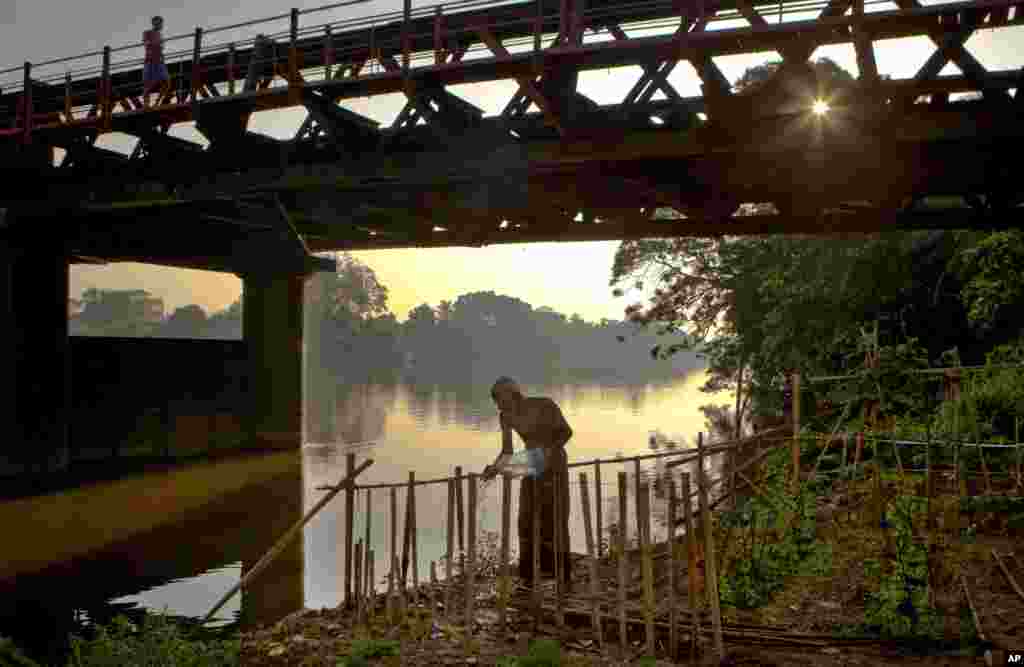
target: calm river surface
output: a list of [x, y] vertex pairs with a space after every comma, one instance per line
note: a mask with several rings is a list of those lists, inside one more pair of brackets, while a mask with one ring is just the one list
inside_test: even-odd
[[[18, 578], [18, 626], [34, 620], [54, 628], [69, 627], [84, 615], [101, 620], [116, 612], [146, 609], [189, 617], [201, 617], [259, 556], [324, 493], [317, 486], [337, 483], [345, 474], [345, 453], [354, 452], [358, 462], [371, 457], [375, 462], [360, 478], [360, 483], [401, 482], [413, 471], [418, 479], [445, 477], [461, 464], [465, 472], [480, 472], [500, 450], [497, 416], [486, 385], [432, 386], [394, 383], [353, 386], [338, 397], [331, 427], [336, 442], [308, 444], [301, 453], [283, 454], [281, 474], [269, 482], [214, 499], [209, 505], [145, 535], [132, 537], [99, 554], [53, 567], [43, 575]], [[691, 444], [704, 425], [701, 404], [729, 404], [728, 394], [710, 395], [699, 392], [705, 372], [696, 371], [669, 382], [639, 386], [576, 384], [523, 387], [528, 395], [548, 395], [559, 403], [575, 433], [568, 447], [570, 461], [650, 453], [649, 434], [654, 429]], [[316, 608], [338, 605], [344, 585], [343, 552], [345, 505], [342, 493], [306, 526], [303, 542], [290, 549], [250, 592], [236, 597], [218, 614], [223, 621], [266, 622], [302, 606]], [[439, 561], [444, 551], [446, 503], [444, 484], [416, 488], [419, 578], [428, 577], [430, 561]], [[372, 491], [371, 545], [375, 553], [377, 580], [383, 579], [390, 551], [389, 494], [385, 489]], [[480, 487], [479, 535], [500, 526], [500, 479]], [[624, 466], [602, 466], [605, 528], [616, 521], [616, 475]], [[572, 475], [572, 544], [574, 551], [585, 551], [576, 469]], [[362, 491], [356, 504], [355, 533], [358, 539], [365, 535], [365, 495]], [[7, 622], [0, 616], [0, 634], [24, 634]], [[397, 490], [399, 514], [404, 514], [405, 489]], [[593, 486], [593, 468], [585, 468]]]

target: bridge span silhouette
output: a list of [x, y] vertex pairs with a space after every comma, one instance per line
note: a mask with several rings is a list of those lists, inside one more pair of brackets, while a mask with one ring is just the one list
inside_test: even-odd
[[[755, 5], [749, 0], [537, 0], [525, 3], [464, 0], [352, 18], [363, 2], [356, 0], [168, 38], [167, 61], [173, 80], [148, 106], [143, 98], [139, 44], [0, 70], [0, 200], [5, 326], [14, 342], [3, 349], [16, 372], [4, 383], [9, 420], [58, 467], [67, 432], [67, 283], [69, 262], [132, 261], [232, 272], [243, 277], [252, 440], [266, 447], [297, 447], [301, 438], [301, 304], [303, 275], [334, 266], [317, 251], [771, 233], [840, 235], [920, 228], [998, 228], [1019, 225], [1023, 189], [1017, 166], [1024, 132], [1024, 70], [988, 71], [964, 45], [979, 30], [1006, 41], [1024, 21], [1022, 0], [951, 2], [828, 0]], [[881, 77], [873, 48], [876, 41], [917, 36], [929, 38], [937, 49], [910, 79]], [[577, 83], [583, 71], [637, 65], [641, 73], [621, 103], [602, 106], [580, 92]], [[714, 59], [766, 52], [776, 52], [784, 63], [762, 84], [736, 92]], [[292, 140], [278, 141], [247, 129], [253, 112], [304, 106], [309, 115]], [[859, 72], [851, 84], [819, 77], [810, 60], [818, 46], [852, 44]], [[455, 84], [515, 80], [517, 91], [494, 117], [448, 90]], [[343, 107], [344, 100], [389, 93], [403, 94], [407, 104], [389, 128]], [[672, 70], [685, 61], [700, 76], [702, 96], [685, 98], [668, 81]], [[114, 131], [139, 138], [131, 156], [100, 148], [96, 138]], [[169, 135], [171, 125], [194, 121], [206, 146]], [[224, 43], [223, 33], [251, 30], [247, 38]], [[939, 74], [951, 62], [961, 74]]]

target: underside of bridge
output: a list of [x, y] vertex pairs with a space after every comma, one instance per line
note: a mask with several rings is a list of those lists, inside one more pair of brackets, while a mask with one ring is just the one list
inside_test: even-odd
[[[59, 444], [66, 370], [67, 265], [69, 261], [137, 261], [239, 273], [245, 281], [245, 332], [251, 355], [252, 432], [259, 443], [296, 447], [301, 429], [301, 276], [332, 266], [311, 255], [316, 251], [770, 233], [836, 235], [919, 228], [999, 228], [1019, 225], [1024, 192], [1017, 165], [1024, 143], [1024, 71], [987, 71], [963, 45], [978, 30], [1000, 31], [1024, 23], [1024, 5], [1010, 0], [922, 5], [916, 0], [897, 0], [897, 10], [865, 11], [863, 0], [827, 0], [815, 19], [769, 24], [763, 17], [779, 6], [755, 7], [745, 0], [632, 4], [608, 0], [542, 1], [393, 21], [380, 26], [299, 38], [294, 19], [291, 41], [276, 51], [264, 45], [202, 54], [198, 32], [194, 60], [169, 65], [183, 75], [152, 109], [138, 101], [138, 70], [113, 72], [56, 86], [34, 81], [27, 66], [23, 91], [0, 96], [0, 115], [13, 119], [0, 144], [0, 200], [7, 208], [0, 230], [7, 252], [3, 308], [19, 343], [6, 347], [21, 375], [10, 386], [23, 432]], [[879, 77], [873, 42], [910, 36], [928, 36], [937, 50], [910, 80]], [[621, 104], [600, 106], [577, 90], [581, 71], [638, 65], [643, 72]], [[735, 93], [714, 58], [762, 51], [779, 53], [782, 63], [765, 83]], [[252, 112], [302, 105], [309, 115], [291, 141], [279, 141], [247, 131]], [[494, 118], [448, 90], [451, 85], [514, 79], [518, 91]], [[809, 61], [817, 47], [852, 43], [860, 72], [855, 83], [823, 80]], [[385, 93], [404, 94], [406, 106], [389, 128], [339, 105], [340, 101]], [[702, 80], [702, 97], [683, 98], [668, 81], [669, 73], [685, 60]], [[139, 138], [128, 157], [95, 146], [98, 135], [112, 130]], [[676, 22], [669, 34], [632, 36], [622, 27], [656, 19]], [[172, 124], [191, 121], [207, 140], [206, 147], [167, 134]], [[722, 17], [746, 19], [750, 27], [716, 30], [707, 26]], [[236, 70], [248, 68], [246, 84], [236, 91]], [[828, 101], [828, 113], [812, 113], [814, 101]], [[48, 388], [36, 400], [30, 392], [37, 380]], [[512, 43], [533, 41], [533, 49], [510, 51]], [[950, 61], [962, 74], [938, 75]], [[66, 151], [59, 165], [52, 164], [55, 147]], [[23, 298], [29, 286], [47, 298]], [[463, 60], [475, 48], [485, 55]], [[975, 99], [952, 99], [968, 91]]]

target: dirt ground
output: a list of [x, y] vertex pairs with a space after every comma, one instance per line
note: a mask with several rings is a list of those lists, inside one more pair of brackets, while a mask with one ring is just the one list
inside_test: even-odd
[[[943, 620], [948, 655], [915, 655], [906, 644], [837, 638], [837, 628], [858, 626], [864, 620], [865, 598], [873, 584], [864, 573], [863, 561], [892, 552], [881, 531], [867, 522], [869, 482], [838, 483], [828, 498], [819, 499], [819, 537], [833, 545], [832, 574], [820, 577], [794, 576], [760, 609], [745, 611], [723, 608], [725, 661], [715, 660], [707, 613], [702, 613], [697, 653], [691, 654], [689, 631], [680, 630], [680, 662], [667, 661], [667, 620], [672, 598], [666, 581], [670, 560], [664, 543], [654, 553], [658, 629], [655, 664], [805, 665], [827, 667], [843, 665], [983, 665], [975, 649], [959, 649], [961, 610], [965, 604], [959, 576], [967, 583], [985, 637], [993, 644], [992, 664], [1005, 664], [1005, 649], [1024, 649], [1024, 598], [1016, 593], [991, 553], [997, 551], [1011, 576], [1024, 587], [1024, 536], [1006, 527], [1006, 517], [995, 513], [959, 514], [959, 523], [976, 528], [976, 540], [969, 544], [950, 536], [951, 513], [942, 509], [956, 501], [954, 485], [939, 483], [936, 498], [938, 529], [934, 536], [932, 599]], [[551, 612], [536, 626], [530, 608], [528, 591], [518, 587], [512, 599], [504, 638], [499, 629], [494, 576], [482, 576], [477, 594], [474, 633], [469, 645], [464, 642], [462, 628], [444, 622], [442, 589], [424, 587], [422, 603], [400, 628], [384, 621], [384, 596], [378, 596], [373, 629], [352, 626], [352, 613], [343, 609], [304, 610], [270, 626], [243, 635], [243, 665], [335, 665], [350, 649], [353, 639], [367, 638], [400, 640], [400, 656], [373, 658], [368, 664], [397, 665], [495, 665], [502, 656], [524, 655], [532, 639], [557, 638], [562, 646], [562, 665], [598, 667], [633, 664], [646, 653], [642, 624], [631, 625], [627, 650], [623, 654], [615, 629], [617, 567], [607, 559], [599, 565], [599, 578], [606, 593], [602, 607], [611, 617], [605, 623], [611, 633], [604, 651], [595, 640], [590, 615], [588, 568], [583, 556], [578, 556], [563, 629], [559, 630]], [[634, 551], [629, 558], [628, 612], [631, 618], [640, 619], [641, 579], [638, 556]], [[685, 607], [688, 594], [684, 561], [677, 565], [678, 604]], [[1009, 479], [994, 483], [991, 495], [1020, 495]], [[897, 481], [883, 482], [883, 493], [889, 497], [899, 493]], [[549, 583], [545, 584], [547, 609], [553, 608], [554, 591]], [[719, 543], [736, 544], [731, 535], [722, 535]], [[437, 615], [430, 622], [431, 593]], [[682, 608], [680, 618], [685, 627], [689, 612]]]

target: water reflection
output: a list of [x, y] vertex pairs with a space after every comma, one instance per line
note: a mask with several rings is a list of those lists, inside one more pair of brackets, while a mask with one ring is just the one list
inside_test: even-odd
[[[0, 607], [0, 634], [14, 637], [28, 652], [47, 664], [63, 664], [68, 632], [77, 631], [87, 622], [108, 622], [118, 613], [139, 620], [147, 609], [158, 611], [166, 608], [171, 616], [201, 617], [278, 538], [301, 515], [303, 482], [300, 454], [287, 455], [276, 454], [281, 471], [270, 480], [212, 499], [208, 505], [184, 513], [172, 522], [112, 544], [92, 554], [49, 566], [41, 571], [0, 582], [0, 596], [9, 603]], [[303, 606], [304, 542], [297, 539], [254, 584], [220, 610], [217, 620], [223, 624], [251, 624], [272, 621]], [[161, 483], [154, 474], [152, 484]]]
[[[321, 438], [300, 453], [286, 454], [271, 480], [222, 496], [213, 495], [206, 505], [146, 534], [125, 539], [91, 556], [52, 566], [43, 572], [0, 584], [0, 595], [11, 601], [0, 617], [0, 633], [22, 637], [37, 651], [60, 651], [54, 639], [63, 636], [83, 615], [102, 620], [117, 612], [167, 609], [173, 615], [201, 617], [323, 493], [315, 487], [335, 484], [345, 475], [345, 454], [352, 450], [360, 461], [372, 457], [376, 463], [360, 477], [361, 484], [404, 481], [413, 470], [419, 480], [448, 476], [458, 464], [468, 472], [480, 472], [500, 450], [497, 415], [489, 395], [489, 381], [446, 385], [379, 383], [337, 387], [309, 414], [316, 418], [306, 427]], [[649, 453], [649, 431], [661, 428], [672, 440], [689, 442], [705, 423], [698, 407], [709, 402], [729, 403], [728, 397], [710, 397], [698, 391], [705, 375], [698, 372], [674, 382], [635, 387], [570, 384], [523, 387], [528, 395], [548, 395], [560, 404], [575, 433], [568, 446], [570, 461]], [[220, 612], [224, 623], [269, 623], [300, 607], [320, 608], [339, 604], [343, 589], [344, 495], [340, 495], [307, 525], [303, 540], [296, 541], [261, 577]], [[420, 578], [426, 578], [431, 561], [439, 561], [444, 552], [447, 499], [444, 485], [416, 488]], [[602, 532], [607, 542], [611, 527], [624, 523], [635, 535], [633, 467], [602, 466]], [[371, 493], [371, 546], [376, 556], [375, 570], [380, 586], [395, 545], [390, 543], [390, 491], [377, 489]], [[500, 526], [500, 481], [480, 488], [478, 536]], [[584, 550], [577, 470], [572, 471], [571, 541], [575, 552]], [[617, 515], [618, 470], [628, 473], [629, 512], [624, 522]], [[354, 531], [358, 539], [365, 537], [366, 496], [358, 495]], [[654, 497], [654, 536], [664, 535], [664, 502]], [[399, 510], [397, 534], [402, 536], [406, 489], [395, 489]], [[643, 465], [645, 476], [658, 473], [657, 463]], [[513, 512], [517, 511], [518, 489], [513, 489]], [[587, 468], [593, 505], [593, 472]]]

